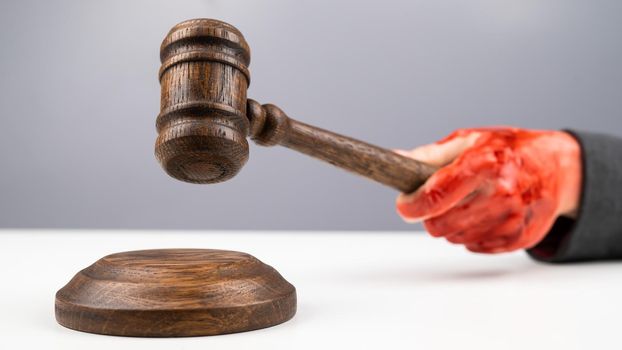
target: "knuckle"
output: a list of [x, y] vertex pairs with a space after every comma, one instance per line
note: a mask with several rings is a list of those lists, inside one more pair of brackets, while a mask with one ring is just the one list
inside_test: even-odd
[[441, 237], [445, 235], [444, 231], [439, 223], [439, 219], [429, 219], [424, 221], [424, 226], [428, 233], [434, 237]]
[[465, 242], [464, 236], [461, 234], [454, 234], [456, 235], [446, 236], [445, 239], [449, 242], [455, 244], [464, 244]]

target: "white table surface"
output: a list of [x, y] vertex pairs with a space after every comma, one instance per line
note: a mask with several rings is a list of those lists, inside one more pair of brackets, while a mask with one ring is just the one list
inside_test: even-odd
[[[622, 306], [622, 264], [614, 262], [573, 265], [550, 265], [534, 262], [522, 252], [495, 256], [477, 255], [422, 234], [381, 232], [209, 232], [145, 231], [41, 231], [9, 230], [0, 232], [0, 349], [157, 349], [364, 349], [393, 348], [444, 349], [620, 349], [619, 325]], [[213, 248], [244, 251], [273, 266], [298, 289], [298, 313], [292, 320], [274, 327], [245, 333], [208, 337], [161, 339], [131, 338], [95, 335], [69, 330], [57, 324], [54, 317], [54, 294], [77, 272], [108, 253], [139, 249], [184, 247]]]

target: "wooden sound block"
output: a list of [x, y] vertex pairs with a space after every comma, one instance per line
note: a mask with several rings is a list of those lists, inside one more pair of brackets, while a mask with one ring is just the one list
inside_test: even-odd
[[277, 325], [292, 318], [296, 311], [296, 290], [276, 270], [248, 254], [233, 251], [198, 249], [164, 249], [135, 251], [114, 254], [104, 257], [80, 272], [65, 286], [57, 292], [55, 304], [56, 319], [62, 326], [81, 331], [110, 335], [152, 337], [169, 337], [215, 335], [253, 330]]

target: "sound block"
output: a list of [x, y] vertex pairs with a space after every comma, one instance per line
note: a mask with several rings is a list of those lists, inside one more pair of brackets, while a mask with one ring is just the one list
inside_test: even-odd
[[124, 252], [106, 256], [75, 275], [73, 279], [56, 293], [55, 312], [58, 323], [68, 328], [86, 332], [111, 335], [149, 337], [172, 337], [214, 335], [246, 331], [273, 326], [291, 319], [296, 311], [296, 290], [276, 270], [248, 254], [232, 251], [201, 249], [165, 249]]

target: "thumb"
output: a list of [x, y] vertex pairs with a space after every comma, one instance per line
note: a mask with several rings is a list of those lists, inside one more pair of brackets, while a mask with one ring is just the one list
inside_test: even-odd
[[396, 204], [398, 213], [406, 222], [414, 222], [438, 215], [448, 210], [475, 189], [478, 181], [464, 166], [447, 166], [476, 143], [482, 133], [478, 131], [459, 130], [439, 142], [422, 146], [409, 151], [397, 150], [395, 151], [404, 156], [413, 158], [441, 168], [420, 188], [416, 192], [409, 194], [402, 194], [397, 197]]
[[447, 138], [439, 142], [424, 145], [411, 150], [393, 150], [398, 154], [418, 160], [422, 162], [441, 167], [449, 164], [467, 149], [474, 145], [482, 132], [474, 131], [472, 132], [464, 133], [454, 133]]

